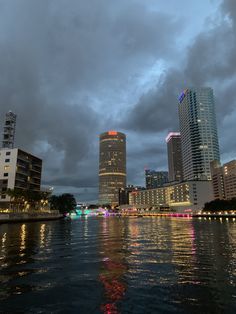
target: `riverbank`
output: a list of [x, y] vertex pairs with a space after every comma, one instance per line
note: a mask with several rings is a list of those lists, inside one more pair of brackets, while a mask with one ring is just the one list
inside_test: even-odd
[[33, 211], [35, 212], [27, 212], [19, 213], [21, 212], [15, 213], [0, 213], [0, 224], [7, 223], [27, 222], [36, 221], [51, 220], [55, 220], [63, 218], [63, 215], [58, 212], [59, 211], [49, 212], [37, 212]]
[[181, 217], [190, 218], [194, 217], [201, 218], [208, 218], [206, 217], [213, 218], [236, 218], [236, 213], [231, 214], [217, 213], [213, 213], [209, 214], [207, 213], [203, 213], [197, 214], [199, 213], [194, 214], [190, 213], [189, 214], [185, 213], [155, 213], [147, 212], [149, 213], [142, 212], [140, 213], [120, 213], [115, 215], [127, 217]]

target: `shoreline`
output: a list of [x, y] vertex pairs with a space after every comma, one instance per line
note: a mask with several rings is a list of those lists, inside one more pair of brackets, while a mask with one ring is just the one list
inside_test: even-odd
[[63, 217], [63, 215], [57, 212], [53, 213], [54, 212], [27, 212], [29, 213], [23, 212], [25, 213], [0, 213], [0, 224], [12, 223], [27, 222], [43, 221], [48, 220], [55, 220], [62, 219]]

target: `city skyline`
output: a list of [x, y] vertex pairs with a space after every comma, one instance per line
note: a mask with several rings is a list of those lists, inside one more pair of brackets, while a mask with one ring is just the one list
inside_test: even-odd
[[[232, 38], [235, 38], [235, 1], [226, 0], [202, 1], [191, 3], [187, 1], [154, 1], [144, 2], [138, 1], [110, 3], [103, 1], [99, 6], [90, 1], [72, 1], [70, 6], [65, 8], [62, 2], [39, 3], [32, 5], [30, 1], [24, 1], [20, 4], [15, 1], [3, 1], [0, 13], [1, 29], [4, 29], [4, 35], [0, 37], [0, 45], [5, 48], [0, 65], [2, 75], [0, 83], [1, 104], [0, 109], [0, 126], [2, 130], [5, 112], [11, 110], [17, 114], [16, 146], [41, 157], [44, 161], [43, 184], [54, 186], [58, 192], [71, 191], [81, 200], [96, 200], [98, 192], [98, 180], [96, 174], [98, 170], [98, 134], [109, 129], [116, 129], [127, 134], [127, 184], [144, 185], [144, 168], [167, 170], [166, 145], [164, 139], [170, 130], [178, 130], [177, 99], [180, 92], [187, 87], [211, 86], [215, 94], [216, 111], [222, 163], [235, 159], [234, 138], [235, 105], [236, 97], [234, 86], [236, 78], [232, 70], [236, 53]], [[43, 19], [46, 23], [38, 23]]]

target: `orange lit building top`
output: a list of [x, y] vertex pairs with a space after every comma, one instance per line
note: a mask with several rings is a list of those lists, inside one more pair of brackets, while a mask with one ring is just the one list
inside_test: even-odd
[[108, 135], [117, 135], [117, 131], [111, 130], [112, 131], [108, 131]]

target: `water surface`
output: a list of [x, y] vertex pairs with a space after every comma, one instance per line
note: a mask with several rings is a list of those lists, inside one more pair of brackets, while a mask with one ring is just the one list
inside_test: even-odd
[[90, 217], [69, 221], [58, 221], [0, 225], [0, 313], [141, 313], [236, 313], [236, 222], [232, 220], [207, 219], [163, 218], [164, 217], [122, 218], [113, 217], [103, 218]]

